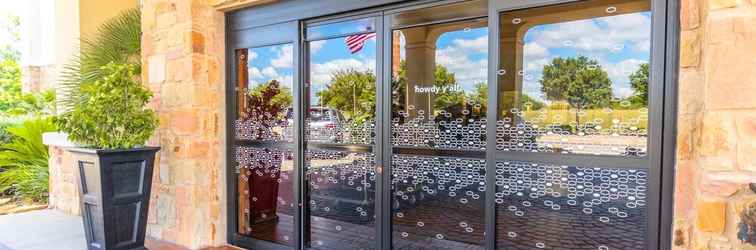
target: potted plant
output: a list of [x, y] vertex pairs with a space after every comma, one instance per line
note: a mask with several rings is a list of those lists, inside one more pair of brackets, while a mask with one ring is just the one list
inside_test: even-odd
[[74, 154], [75, 167], [78, 171], [78, 178], [81, 208], [88, 249], [144, 249], [144, 242], [155, 155], [160, 148], [144, 146], [146, 142], [156, 129], [158, 122], [155, 112], [145, 107], [153, 94], [138, 81], [140, 74], [138, 65], [126, 63], [109, 63], [101, 69], [105, 76], [95, 81], [83, 81], [71, 94], [77, 96], [77, 101], [72, 103], [66, 112], [56, 117], [55, 121], [60, 130], [67, 133], [69, 139], [81, 147], [67, 149]]

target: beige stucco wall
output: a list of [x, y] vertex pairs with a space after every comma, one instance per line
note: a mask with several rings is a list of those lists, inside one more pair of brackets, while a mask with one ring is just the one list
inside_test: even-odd
[[79, 13], [81, 13], [80, 18], [79, 29], [81, 34], [86, 35], [94, 33], [101, 24], [108, 19], [118, 14], [122, 11], [131, 8], [135, 8], [139, 6], [139, 0], [79, 0]]
[[22, 18], [22, 42], [25, 46], [23, 53], [23, 86], [25, 92], [35, 92], [55, 87], [58, 76], [58, 71], [71, 60], [72, 56], [79, 53], [79, 37], [93, 34], [102, 23], [108, 19], [118, 15], [122, 10], [139, 7], [139, 0], [28, 0], [25, 4], [24, 13], [19, 14]]

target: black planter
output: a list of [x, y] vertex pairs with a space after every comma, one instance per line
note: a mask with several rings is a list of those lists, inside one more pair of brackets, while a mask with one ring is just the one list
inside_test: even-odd
[[75, 163], [78, 170], [78, 178], [81, 210], [87, 243], [87, 250], [132, 250], [145, 249], [144, 244], [146, 227], [155, 155], [160, 147], [146, 147], [126, 150], [100, 150], [77, 148], [68, 149], [74, 154]]

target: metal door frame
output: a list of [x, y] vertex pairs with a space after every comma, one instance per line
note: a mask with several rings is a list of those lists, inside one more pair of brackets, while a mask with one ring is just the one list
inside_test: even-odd
[[[346, 4], [337, 0], [312, 1], [306, 0], [296, 0], [277, 3], [226, 13], [226, 42], [226, 173], [227, 237], [229, 244], [256, 249], [304, 249], [303, 200], [305, 182], [302, 177], [304, 158], [303, 86], [307, 63], [305, 54], [304, 31], [307, 24], [349, 20], [362, 15], [380, 15], [376, 19], [376, 82], [376, 135], [374, 149], [376, 157], [376, 190], [382, 190], [376, 197], [376, 249], [391, 249], [391, 194], [390, 190], [391, 157], [392, 151], [390, 141], [390, 113], [391, 94], [391, 64], [386, 61], [391, 55], [391, 27], [388, 14], [408, 10], [465, 1], [461, 0], [434, 1], [430, 0], [407, 1], [393, 0], [359, 1], [355, 0]], [[292, 43], [294, 60], [298, 64], [293, 66], [295, 129], [293, 153], [295, 166], [293, 182], [295, 207], [294, 234], [295, 248], [239, 235], [236, 231], [238, 216], [236, 212], [236, 180], [233, 148], [235, 144], [233, 123], [236, 115], [236, 50], [281, 44]], [[589, 156], [592, 163], [603, 162], [620, 166], [632, 165], [637, 167], [640, 161], [647, 162], [649, 174], [648, 235], [649, 249], [671, 249], [675, 154], [676, 146], [677, 90], [679, 42], [679, 0], [651, 0], [652, 14], [651, 86], [649, 97], [649, 124], [648, 157], [644, 159], [628, 159], [616, 161], [610, 157]], [[496, 124], [496, 115], [491, 113], [498, 107], [497, 94], [498, 81], [494, 69], [498, 67], [499, 56], [498, 34], [499, 12], [504, 11], [572, 2], [576, 0], [513, 0], [509, 1], [489, 0], [488, 12], [489, 58], [489, 96], [487, 124]], [[490, 189], [495, 181], [495, 163], [497, 159], [517, 159], [549, 161], [550, 156], [543, 154], [500, 153], [495, 151], [495, 126], [487, 126], [486, 174], [485, 217], [486, 225], [486, 249], [495, 249], [495, 213], [494, 192]], [[577, 155], [566, 156], [560, 155], [558, 160], [581, 164], [588, 160], [585, 156]], [[296, 10], [309, 10], [290, 15], [278, 15], [292, 12], [292, 5], [297, 5]]]
[[[496, 160], [509, 160], [529, 162], [554, 163], [575, 166], [593, 166], [605, 168], [623, 168], [646, 169], [648, 173], [647, 212], [647, 249], [671, 249], [671, 231], [673, 199], [669, 196], [673, 195], [676, 130], [677, 55], [678, 51], [677, 38], [679, 38], [678, 1], [649, 0], [651, 9], [651, 46], [649, 80], [650, 84], [648, 106], [649, 112], [648, 123], [647, 156], [640, 158], [627, 158], [619, 156], [605, 156], [570, 154], [558, 154], [525, 152], [499, 151], [494, 148], [489, 148], [486, 153], [486, 181], [490, 188], [495, 181]], [[496, 145], [496, 126], [490, 126], [497, 123], [498, 115], [498, 75], [495, 69], [499, 68], [500, 55], [499, 34], [500, 13], [522, 9], [544, 7], [574, 2], [579, 0], [511, 0], [507, 1], [489, 0], [489, 55], [495, 55], [489, 57], [489, 94], [487, 130], [487, 145]], [[486, 225], [486, 235], [496, 235], [496, 205], [493, 201], [495, 193], [495, 187], [487, 189], [486, 216]], [[495, 249], [496, 237], [486, 237], [487, 249], [491, 250]]]

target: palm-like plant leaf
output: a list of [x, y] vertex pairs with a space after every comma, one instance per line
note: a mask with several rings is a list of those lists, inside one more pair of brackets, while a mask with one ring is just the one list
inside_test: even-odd
[[82, 100], [75, 90], [84, 82], [90, 82], [104, 78], [107, 74], [101, 67], [112, 62], [122, 64], [127, 63], [140, 65], [141, 14], [139, 9], [130, 9], [107, 21], [100, 26], [94, 36], [81, 38], [80, 55], [74, 57], [70, 63], [65, 66], [61, 72], [61, 76], [59, 89], [60, 93], [60, 103], [65, 110]]
[[5, 171], [0, 173], [0, 192], [4, 192], [10, 188], [15, 186], [21, 194], [29, 198], [36, 199], [42, 199], [47, 192], [48, 182], [48, 160], [49, 156], [47, 148], [42, 141], [42, 134], [46, 132], [51, 132], [56, 130], [50, 118], [45, 118], [24, 121], [20, 126], [8, 128], [7, 131], [13, 136], [13, 140], [7, 144], [0, 145], [0, 165]]

